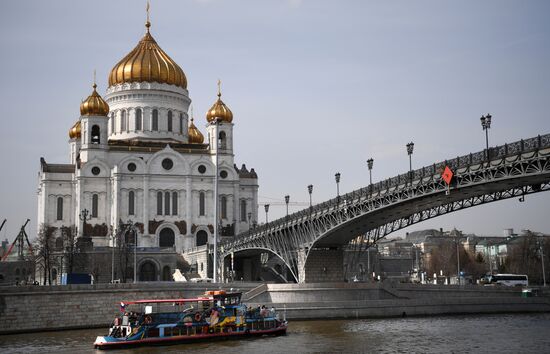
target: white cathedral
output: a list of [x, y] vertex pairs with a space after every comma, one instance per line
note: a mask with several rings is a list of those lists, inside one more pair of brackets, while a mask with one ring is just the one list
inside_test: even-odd
[[[97, 92], [95, 82], [91, 94], [80, 106], [80, 116], [69, 132], [70, 164], [53, 164], [41, 159], [38, 194], [38, 225], [49, 225], [59, 229], [63, 226], [77, 226], [78, 235], [91, 237], [94, 248], [113, 246], [108, 234], [122, 223], [133, 222], [139, 230], [138, 247], [145, 249], [170, 249], [178, 253], [183, 253], [214, 242], [216, 159], [218, 163], [218, 217], [219, 233], [223, 235], [236, 235], [248, 229], [258, 218], [258, 178], [254, 169], [248, 170], [244, 164], [240, 169], [234, 163], [233, 140], [233, 114], [223, 102], [218, 87], [218, 98], [206, 115], [206, 141], [188, 113], [191, 102], [184, 72], [158, 45], [150, 33], [150, 22], [147, 21], [145, 34], [136, 47], [114, 66], [109, 75], [109, 86], [103, 99]], [[146, 280], [160, 280], [163, 264], [158, 258], [144, 256], [139, 259], [142, 268], [149, 261]]]

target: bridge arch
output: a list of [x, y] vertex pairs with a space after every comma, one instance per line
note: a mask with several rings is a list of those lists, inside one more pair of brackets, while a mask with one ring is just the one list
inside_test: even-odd
[[[292, 268], [285, 259], [271, 249], [263, 247], [252, 247], [250, 248], [242, 249], [238, 251], [234, 251], [234, 256], [240, 254], [246, 253], [251, 251], [266, 252], [277, 257], [284, 264], [291, 274], [295, 282], [298, 282], [298, 277], [295, 273]], [[225, 278], [224, 268], [223, 265], [226, 264], [227, 259], [231, 257], [231, 252], [223, 252], [222, 250], [220, 263], [222, 266], [222, 273]]]

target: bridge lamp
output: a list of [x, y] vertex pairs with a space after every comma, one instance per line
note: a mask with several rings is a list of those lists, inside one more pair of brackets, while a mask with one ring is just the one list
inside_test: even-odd
[[407, 144], [406, 145], [407, 153], [409, 157], [409, 172], [411, 181], [412, 183], [412, 156], [414, 148], [414, 144], [415, 143], [411, 142]]
[[489, 162], [489, 152], [488, 135], [488, 131], [490, 128], [491, 124], [491, 120], [492, 116], [488, 113], [487, 115], [481, 117], [480, 119], [482, 127], [486, 134], [486, 143], [487, 159]]
[[251, 223], [251, 221], [252, 213], [250, 212], [247, 214], [248, 218], [249, 229], [250, 229]]
[[340, 198], [339, 191], [339, 184], [341, 175], [338, 171], [335, 175], [335, 179], [337, 187], [337, 193], [338, 203], [339, 201], [339, 196]]
[[309, 194], [310, 204], [310, 208], [312, 208], [312, 198], [313, 184], [312, 186], [311, 184], [307, 186]]
[[369, 172], [369, 177], [370, 185], [372, 185], [372, 172], [373, 164], [373, 160], [374, 159], [370, 158], [367, 160], [367, 164]]
[[266, 216], [266, 225], [268, 222], [268, 213], [270, 204], [265, 204], [264, 207], [265, 212]]
[[290, 197], [291, 196], [287, 195], [283, 198], [285, 198], [286, 208], [286, 215], [288, 218], [289, 211], [288, 213], [288, 209]]

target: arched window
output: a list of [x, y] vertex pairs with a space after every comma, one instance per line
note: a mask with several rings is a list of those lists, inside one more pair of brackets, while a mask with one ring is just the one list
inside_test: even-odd
[[172, 195], [172, 215], [178, 215], [178, 194], [177, 192], [173, 192]]
[[122, 110], [124, 111], [121, 111], [121, 125], [120, 123], [121, 128], [121, 132], [125, 132], [127, 129], [126, 111]]
[[57, 200], [57, 220], [63, 220], [63, 199], [62, 197], [58, 197]]
[[135, 130], [142, 130], [142, 110], [138, 108], [136, 111], [135, 120]]
[[180, 113], [179, 117], [180, 127], [180, 134], [183, 134], [184, 130], [183, 115], [183, 113]]
[[128, 215], [135, 215], [135, 195], [134, 191], [130, 191], [128, 197]]
[[227, 198], [224, 196], [222, 196], [221, 199], [221, 218], [223, 219], [227, 219]]
[[92, 197], [92, 217], [97, 218], [98, 216], [98, 194], [93, 194]]
[[170, 132], [172, 132], [173, 128], [173, 122], [172, 115], [172, 111], [168, 111], [167, 125], [169, 133]]
[[162, 192], [158, 192], [157, 195], [157, 215], [162, 215], [163, 201], [162, 202], [163, 197], [163, 193]]
[[91, 143], [94, 144], [100, 144], [100, 129], [98, 125], [93, 125], [91, 131]]
[[204, 192], [200, 192], [199, 197], [199, 214], [200, 216], [204, 216], [205, 214], [205, 196]]
[[226, 133], [223, 131], [219, 133], [219, 145], [220, 149], [226, 149], [227, 144], [226, 143]]
[[165, 192], [165, 204], [164, 215], [170, 215], [170, 192]]
[[158, 131], [158, 110], [156, 109], [155, 108], [152, 112], [152, 131]]
[[241, 221], [247, 222], [247, 213], [246, 200], [242, 199], [240, 203]]
[[159, 235], [159, 247], [173, 247], [175, 243], [175, 235], [173, 230], [169, 228], [165, 228], [163, 229], [162, 229]]
[[196, 247], [204, 245], [208, 243], [208, 235], [206, 231], [202, 230], [201, 230], [197, 232], [196, 237]]

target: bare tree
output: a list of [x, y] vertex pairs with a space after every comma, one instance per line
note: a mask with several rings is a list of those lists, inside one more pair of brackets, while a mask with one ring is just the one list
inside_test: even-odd
[[44, 286], [47, 282], [50, 286], [52, 283], [51, 275], [52, 261], [53, 257], [52, 252], [55, 246], [54, 244], [55, 240], [55, 233], [58, 228], [48, 225], [50, 224], [42, 224], [40, 227], [37, 239], [35, 240], [35, 244], [34, 249], [36, 253], [35, 261], [36, 261], [37, 268], [43, 270], [43, 284]]

